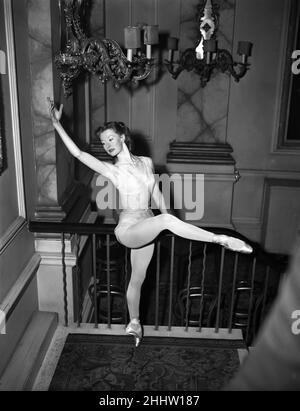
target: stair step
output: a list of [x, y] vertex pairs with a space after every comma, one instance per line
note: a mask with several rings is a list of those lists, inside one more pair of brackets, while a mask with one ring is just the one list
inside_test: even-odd
[[58, 318], [56, 313], [44, 312], [37, 312], [31, 320], [12, 357], [2, 375], [0, 379], [0, 391], [20, 391], [31, 390], [35, 379], [43, 360], [57, 326], [58, 322]]

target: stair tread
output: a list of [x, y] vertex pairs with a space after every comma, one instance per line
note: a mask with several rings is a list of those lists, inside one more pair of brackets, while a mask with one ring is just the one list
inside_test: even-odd
[[33, 316], [12, 357], [2, 375], [0, 379], [0, 391], [13, 390], [24, 390], [29, 389], [38, 370], [41, 364], [58, 322], [56, 313], [44, 312], [37, 312]]

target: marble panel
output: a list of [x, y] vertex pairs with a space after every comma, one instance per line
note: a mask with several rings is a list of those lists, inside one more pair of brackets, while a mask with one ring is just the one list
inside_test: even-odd
[[56, 165], [46, 165], [37, 165], [37, 176], [38, 190], [37, 188], [38, 194], [38, 203], [41, 205], [51, 205], [57, 204], [57, 200], [58, 200], [57, 196], [56, 169]]
[[44, 165], [55, 164], [56, 160], [56, 156], [55, 149], [56, 149], [55, 142], [55, 137], [52, 132], [50, 132], [43, 135], [42, 135], [35, 139], [36, 159], [36, 163], [40, 166]]
[[42, 43], [38, 40], [30, 36], [29, 41], [29, 45], [31, 56], [31, 64], [38, 62], [44, 61], [48, 62], [52, 60], [52, 53], [51, 46], [47, 44], [46, 45]]
[[103, 123], [105, 116], [105, 107], [104, 105], [95, 110], [93, 110], [92, 127], [92, 131], [91, 129], [92, 135], [92, 139], [98, 139], [96, 135], [96, 131], [99, 127], [103, 125]]
[[32, 121], [34, 137], [37, 180], [37, 203], [44, 206], [57, 204], [57, 181], [56, 158], [55, 135], [52, 125], [49, 118], [49, 111], [47, 97], [53, 97], [53, 74], [52, 55], [51, 24], [50, 1], [40, 1], [28, 0], [28, 16], [29, 38], [28, 42], [31, 80], [31, 89], [32, 97], [31, 102]]
[[[100, 125], [102, 125], [105, 120], [106, 116], [105, 97], [106, 90], [106, 86], [101, 83], [99, 79], [94, 76], [90, 76], [90, 90], [91, 112], [91, 140], [95, 139], [95, 132]], [[96, 0], [92, 2], [89, 22], [90, 34], [93, 37], [100, 39], [105, 36], [105, 29], [104, 0]]]
[[103, 0], [94, 0], [91, 4], [90, 14], [89, 25], [89, 30], [92, 35], [96, 37], [103, 37], [104, 35], [104, 5]]
[[181, 16], [181, 20], [182, 22], [187, 20], [191, 21], [196, 19], [197, 7], [198, 3], [199, 5], [199, 0], [182, 0], [181, 3], [181, 11], [180, 9]]
[[[214, 142], [225, 142], [227, 138], [227, 124], [228, 98], [230, 79], [228, 75], [216, 72], [212, 76], [208, 84], [202, 89], [198, 75], [192, 72], [182, 72], [178, 78], [178, 109], [177, 132], [176, 141], [183, 141]], [[180, 50], [183, 51], [187, 48], [194, 47], [198, 43], [200, 36], [197, 20], [197, 6], [200, 2], [196, 0], [182, 0], [181, 5], [180, 28]], [[232, 47], [234, 24], [235, 1], [224, 1], [218, 3], [220, 7], [220, 14], [219, 27], [217, 35], [218, 43], [220, 48], [225, 48], [231, 52]]]
[[219, 27], [218, 36], [219, 46], [230, 50], [232, 46], [233, 33], [234, 25], [234, 15], [233, 10], [234, 9], [231, 8], [224, 10], [221, 11], [221, 18]]
[[[192, 103], [186, 102], [188, 103], [182, 105], [178, 110], [177, 115], [177, 135], [181, 137], [177, 141], [197, 141], [198, 136], [200, 131], [206, 128], [205, 122], [204, 122], [201, 114], [196, 107], [191, 104]], [[193, 127], [189, 127], [192, 123]]]
[[53, 127], [48, 114], [46, 115], [39, 115], [38, 113], [34, 113], [33, 132], [35, 137], [42, 136], [47, 133], [52, 133], [53, 135]]
[[200, 81], [199, 77], [196, 73], [192, 72], [183, 71], [178, 79], [178, 86], [179, 90], [183, 92], [186, 95], [188, 99], [190, 99], [192, 95], [193, 95], [201, 89], [200, 85]]
[[207, 123], [212, 124], [217, 120], [224, 116], [227, 116], [228, 106], [228, 99], [226, 98], [228, 91], [228, 79], [217, 75], [212, 78], [206, 88], [198, 90], [191, 98], [191, 100], [194, 104], [199, 106], [201, 101], [202, 102], [201, 106], [202, 114], [204, 118]]
[[188, 101], [188, 97], [182, 90], [178, 89], [177, 103], [178, 107], [179, 107]]
[[91, 75], [90, 80], [90, 85], [93, 98], [91, 102], [91, 107], [93, 111], [98, 109], [99, 107], [103, 107], [105, 104], [104, 86], [97, 77]]
[[212, 130], [212, 134], [214, 137], [215, 142], [218, 142], [223, 143], [226, 139], [227, 118], [227, 115], [223, 115], [225, 116], [221, 118], [216, 120], [214, 123], [210, 124], [210, 129]]
[[30, 36], [38, 41], [43, 44], [50, 46], [51, 44], [51, 30], [50, 7], [50, 1], [44, 1], [28, 0], [28, 20], [29, 32]]
[[52, 63], [50, 63], [45, 66], [36, 64], [32, 68], [32, 102], [35, 113], [49, 117], [49, 110], [48, 106], [47, 97], [53, 95], [53, 82]]

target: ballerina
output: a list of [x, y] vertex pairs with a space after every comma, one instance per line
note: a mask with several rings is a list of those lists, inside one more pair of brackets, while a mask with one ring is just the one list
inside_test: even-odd
[[[143, 332], [139, 317], [139, 309], [141, 288], [154, 250], [154, 239], [164, 230], [168, 230], [176, 235], [190, 240], [220, 244], [229, 250], [245, 253], [252, 253], [252, 247], [239, 239], [225, 235], [218, 235], [182, 221], [168, 212], [163, 196], [155, 180], [152, 158], [133, 155], [130, 150], [131, 146], [130, 130], [121, 122], [108, 122], [96, 132], [106, 152], [115, 159], [115, 163], [101, 161], [89, 154], [79, 149], [66, 132], [60, 122], [62, 114], [63, 105], [57, 110], [52, 100], [48, 99], [50, 107], [50, 115], [53, 125], [69, 151], [73, 156], [91, 169], [109, 179], [119, 192], [121, 209], [118, 224], [114, 231], [117, 240], [123, 245], [131, 249], [130, 254], [132, 271], [126, 294], [130, 321], [126, 329], [126, 333], [134, 336], [137, 347], [142, 339]], [[161, 213], [155, 216], [149, 206], [151, 196]]]

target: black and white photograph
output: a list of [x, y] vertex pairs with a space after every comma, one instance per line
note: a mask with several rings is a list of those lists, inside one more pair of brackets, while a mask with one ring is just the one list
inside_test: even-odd
[[184, 406], [201, 407], [204, 392], [300, 391], [300, 0], [0, 0], [0, 391], [63, 392], [93, 392], [92, 406]]

